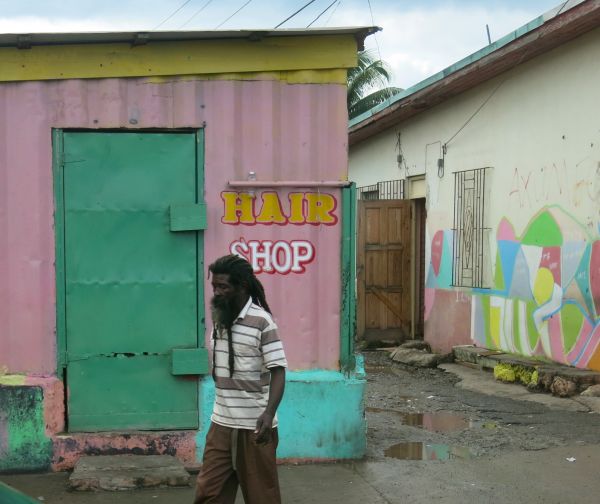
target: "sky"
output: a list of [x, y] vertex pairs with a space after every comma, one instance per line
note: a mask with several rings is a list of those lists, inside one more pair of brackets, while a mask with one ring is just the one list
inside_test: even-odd
[[[489, 27], [492, 42], [498, 39], [546, 12], [562, 4], [561, 0], [315, 0], [280, 28], [304, 28], [314, 21], [313, 28], [378, 25], [384, 30], [367, 38], [366, 47], [390, 65], [393, 77], [392, 84], [406, 89], [487, 45], [486, 23]], [[33, 0], [0, 0], [0, 33], [110, 31], [193, 30], [273, 28], [311, 0]]]

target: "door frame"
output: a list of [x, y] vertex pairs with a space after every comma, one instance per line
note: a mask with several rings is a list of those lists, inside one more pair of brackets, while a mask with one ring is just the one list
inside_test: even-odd
[[[65, 241], [65, 235], [64, 152], [64, 133], [78, 132], [91, 133], [187, 133], [195, 135], [196, 145], [196, 202], [204, 202], [205, 189], [204, 158], [205, 152], [203, 128], [143, 129], [96, 129], [74, 128], [52, 128], [52, 167], [54, 191], [55, 263], [56, 303], [57, 376], [66, 384], [67, 351], [66, 326], [66, 282], [65, 263], [66, 258]], [[196, 232], [197, 268], [197, 348], [204, 348], [205, 320], [204, 271], [204, 232]], [[68, 421], [67, 412], [65, 410], [65, 420]]]

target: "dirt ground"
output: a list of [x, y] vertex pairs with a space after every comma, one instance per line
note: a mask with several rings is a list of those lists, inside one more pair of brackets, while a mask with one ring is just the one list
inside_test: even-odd
[[[368, 429], [368, 458], [375, 460], [384, 458], [384, 450], [396, 443], [407, 442], [423, 442], [465, 447], [476, 457], [489, 457], [516, 451], [536, 451], [575, 443], [580, 445], [600, 443], [600, 415], [594, 414], [584, 403], [574, 409], [572, 400], [547, 397], [547, 394], [533, 394], [520, 385], [501, 385], [514, 392], [513, 397], [500, 397], [496, 394], [490, 395], [464, 389], [456, 386], [461, 380], [458, 376], [440, 369], [426, 369], [409, 367], [391, 361], [385, 352], [369, 352], [365, 354], [368, 385], [366, 401]], [[437, 430], [456, 429], [445, 432], [433, 432], [426, 429], [407, 426], [403, 413], [438, 413], [432, 416], [432, 427]], [[545, 396], [538, 399], [554, 399], [552, 409], [544, 404], [512, 398], [517, 394]], [[477, 370], [483, 381], [494, 381], [490, 372]]]
[[[366, 407], [368, 452], [366, 460], [326, 465], [280, 466], [280, 478], [284, 503], [384, 504], [401, 503], [422, 504], [436, 502], [447, 504], [482, 503], [532, 503], [559, 504], [600, 502], [600, 415], [582, 401], [554, 398], [545, 394], [532, 394], [519, 385], [498, 384], [488, 372], [448, 365], [447, 369], [417, 369], [393, 363], [385, 352], [369, 352], [365, 354], [367, 375]], [[150, 489], [125, 492], [73, 493], [66, 491], [67, 473], [38, 475], [0, 475], [0, 479], [49, 504], [134, 504], [150, 502], [158, 504], [191, 504], [193, 489]]]

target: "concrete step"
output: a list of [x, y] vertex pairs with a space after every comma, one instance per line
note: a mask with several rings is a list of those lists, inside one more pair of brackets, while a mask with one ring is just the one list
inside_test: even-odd
[[105, 490], [112, 491], [165, 486], [178, 487], [190, 485], [190, 476], [181, 461], [174, 457], [166, 455], [103, 455], [99, 456], [83, 456], [77, 462], [69, 479], [70, 489], [82, 491], [95, 490]]
[[566, 397], [578, 394], [592, 386], [600, 383], [600, 372], [577, 368], [545, 360], [526, 357], [469, 345], [461, 345], [453, 348], [454, 357], [456, 362], [462, 362], [470, 364], [482, 369], [488, 369], [493, 370], [496, 377], [503, 381], [519, 381], [533, 390], [549, 392], [562, 397]]

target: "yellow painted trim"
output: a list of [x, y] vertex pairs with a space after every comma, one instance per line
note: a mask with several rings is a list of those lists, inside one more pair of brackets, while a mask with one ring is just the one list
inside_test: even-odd
[[210, 81], [214, 80], [229, 81], [235, 80], [240, 81], [278, 81], [285, 82], [289, 84], [339, 84], [346, 85], [347, 79], [347, 69], [327, 69], [325, 70], [312, 70], [269, 72], [227, 73], [223, 74], [164, 76], [149, 77], [148, 82], [157, 83], [163, 83], [171, 81]]
[[332, 83], [347, 85], [347, 69], [322, 70], [312, 71], [314, 70], [294, 71], [282, 72], [282, 76], [281, 80], [285, 81], [290, 84], [308, 84], [312, 83], [317, 84], [323, 84]]
[[26, 381], [26, 377], [22, 375], [4, 375], [0, 377], [0, 385], [9, 386], [19, 386], [24, 385]]
[[0, 81], [52, 80], [59, 79], [224, 74], [232, 73], [301, 71], [287, 76], [302, 82], [308, 78], [301, 73], [306, 70], [330, 69], [343, 69], [355, 66], [357, 57], [356, 41], [352, 35], [331, 35], [308, 37], [274, 37], [255, 42], [237, 39], [178, 42], [153, 42], [146, 45], [133, 47], [127, 44], [99, 44], [35, 46], [30, 49], [0, 48]]

